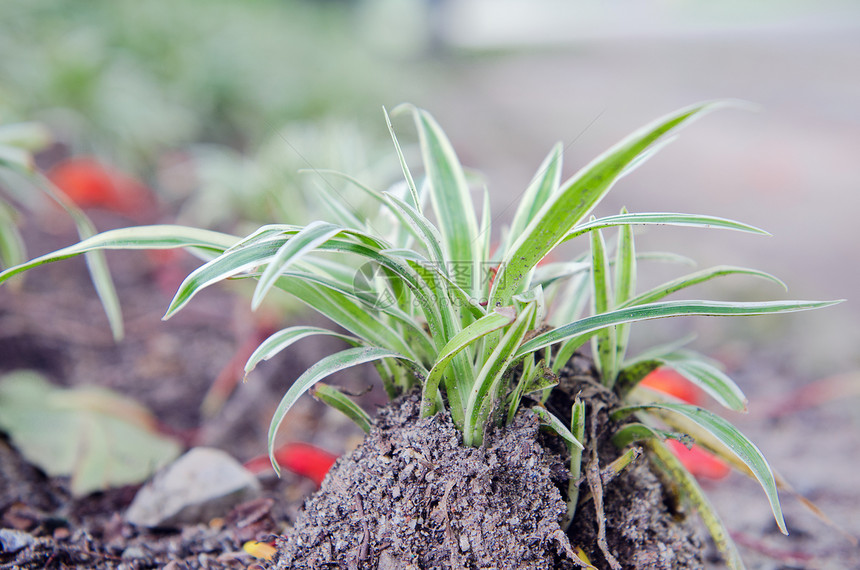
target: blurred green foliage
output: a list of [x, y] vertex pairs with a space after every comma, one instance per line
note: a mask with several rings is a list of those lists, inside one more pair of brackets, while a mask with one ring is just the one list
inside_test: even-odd
[[67, 0], [4, 0], [0, 28], [0, 114], [5, 121], [38, 120], [45, 122], [73, 152], [109, 156], [115, 163], [138, 172], [166, 149], [201, 141], [218, 143], [241, 149], [258, 144], [287, 121], [334, 115], [354, 117], [378, 112], [387, 85], [392, 85], [398, 64], [392, 59], [383, 61], [359, 42], [354, 5], [338, 2], [301, 2], [297, 0], [221, 0], [174, 2], [169, 0], [72, 2]]

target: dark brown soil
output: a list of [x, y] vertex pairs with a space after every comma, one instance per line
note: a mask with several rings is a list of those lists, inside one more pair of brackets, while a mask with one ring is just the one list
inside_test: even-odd
[[503, 560], [512, 568], [547, 568], [556, 563], [569, 545], [558, 523], [566, 508], [554, 480], [563, 477], [564, 467], [558, 457], [549, 454], [537, 444], [538, 420], [532, 413], [521, 415], [511, 428], [495, 434], [484, 448], [467, 448], [446, 412], [424, 420], [418, 417], [419, 396], [413, 395], [380, 412], [373, 430], [360, 447], [338, 461], [318, 493], [310, 500], [283, 544], [276, 568], [475, 568], [496, 566]]
[[576, 354], [569, 364], [562, 370], [559, 387], [555, 390], [547, 403], [548, 408], [569, 424], [572, 395], [578, 394], [586, 404], [585, 447], [582, 463], [583, 480], [579, 485], [581, 497], [575, 518], [569, 530], [571, 543], [584, 550], [593, 564], [601, 568], [612, 567], [607, 555], [598, 543], [599, 527], [595, 501], [581, 498], [595, 494], [594, 483], [584, 476], [590, 471], [602, 474], [602, 509], [605, 522], [606, 550], [624, 568], [672, 569], [702, 567], [707, 544], [703, 527], [695, 514], [687, 510], [651, 469], [644, 453], [630, 466], [607, 482], [607, 466], [622, 454], [609, 439], [618, 426], [608, 418], [607, 409], [617, 403], [616, 397], [596, 381], [597, 373], [589, 359]]
[[[358, 449], [338, 461], [318, 493], [308, 501], [290, 533], [282, 540], [276, 568], [574, 568], [572, 544], [582, 549], [599, 569], [612, 567], [598, 544], [598, 525], [594, 499], [584, 498], [568, 537], [559, 525], [565, 510], [568, 458], [547, 448], [561, 449], [551, 437], [539, 435], [539, 422], [531, 411], [522, 412], [511, 426], [493, 432], [482, 448], [466, 448], [447, 412], [425, 419], [418, 419], [418, 395], [412, 395], [382, 410], [370, 435]], [[678, 569], [702, 567], [704, 546], [699, 525], [682, 511], [643, 459], [606, 484], [602, 501], [609, 554], [624, 568]], [[595, 431], [600, 452], [595, 463], [587, 447], [583, 464], [598, 470], [620, 454], [608, 441], [610, 427], [605, 413], [595, 413]], [[597, 392], [586, 360], [577, 358], [577, 369], [567, 368], [567, 386]], [[598, 404], [603, 396], [595, 392], [594, 397]]]

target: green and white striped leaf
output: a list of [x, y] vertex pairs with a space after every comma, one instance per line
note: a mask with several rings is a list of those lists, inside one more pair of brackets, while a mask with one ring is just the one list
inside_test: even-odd
[[612, 413], [612, 419], [617, 420], [631, 413], [638, 411], [646, 411], [654, 409], [665, 410], [679, 414], [699, 425], [715, 437], [749, 468], [764, 490], [770, 503], [776, 522], [783, 534], [788, 534], [786, 528], [778, 496], [777, 488], [773, 473], [768, 463], [758, 448], [726, 420], [709, 411], [699, 407], [685, 404], [665, 403], [654, 403], [644, 404], [624, 407], [616, 410]]
[[616, 226], [641, 225], [666, 225], [684, 227], [692, 227], [712, 229], [724, 229], [764, 235], [771, 235], [769, 233], [757, 227], [721, 217], [693, 214], [660, 212], [648, 213], [626, 213], [591, 220], [587, 223], [575, 227], [564, 237], [565, 241], [585, 234], [596, 229], [603, 229]]
[[322, 222], [313, 222], [291, 237], [278, 251], [276, 255], [266, 267], [261, 276], [252, 297], [252, 309], [258, 308], [266, 294], [276, 282], [279, 275], [285, 271], [293, 262], [305, 253], [313, 250], [339, 233], [344, 229], [343, 227]]
[[629, 300], [622, 306], [630, 306], [654, 302], [680, 290], [705, 282], [718, 277], [733, 275], [750, 275], [771, 281], [786, 289], [786, 285], [778, 278], [763, 271], [733, 266], [717, 266], [691, 273], [660, 285]]
[[411, 197], [413, 201], [413, 205], [420, 213], [421, 209], [421, 203], [415, 182], [407, 163], [401, 146], [398, 141], [389, 116], [387, 111], [383, 107], [383, 111], [388, 129], [394, 145], [409, 191]]
[[106, 231], [85, 239], [78, 243], [44, 255], [17, 266], [8, 269], [0, 274], [0, 283], [14, 275], [37, 266], [69, 258], [92, 251], [103, 250], [129, 250], [187, 248], [198, 248], [219, 252], [228, 248], [240, 238], [219, 232], [181, 226], [165, 225], [142, 226]]
[[696, 300], [689, 301], [670, 301], [653, 303], [617, 309], [608, 313], [587, 317], [536, 336], [522, 345], [517, 352], [518, 357], [570, 338], [579, 337], [585, 343], [589, 335], [602, 328], [623, 323], [678, 316], [747, 316], [794, 312], [821, 308], [842, 302], [841, 300], [829, 301], [781, 301], [759, 302], [727, 302]]
[[406, 219], [414, 234], [425, 248], [428, 253], [430, 258], [434, 263], [439, 264], [444, 270], [445, 258], [441, 247], [442, 239], [437, 228], [426, 218], [419, 211], [390, 193], [385, 193], [386, 198], [395, 212], [397, 212]]
[[485, 360], [470, 390], [465, 408], [464, 443], [468, 446], [478, 445], [482, 442], [486, 421], [499, 396], [502, 378], [509, 367], [516, 359], [514, 355], [517, 348], [522, 342], [527, 332], [534, 327], [535, 316], [538, 306], [538, 302], [532, 302], [525, 305], [490, 354]]
[[569, 446], [581, 450], [585, 449], [583, 445], [564, 424], [560, 419], [545, 408], [541, 406], [533, 406], [531, 409], [538, 417], [543, 425], [545, 425], [562, 438]]
[[455, 263], [466, 264], [470, 271], [471, 285], [468, 289], [472, 294], [477, 296], [480, 276], [478, 226], [475, 210], [463, 169], [450, 142], [436, 121], [424, 110], [413, 108], [413, 115], [418, 132], [427, 179], [429, 183], [431, 200], [439, 227], [447, 260]]
[[[568, 489], [567, 510], [562, 522], [562, 527], [566, 532], [574, 519], [579, 497], [579, 491], [582, 457], [582, 450], [574, 446], [569, 446], [570, 460]], [[585, 437], [585, 403], [577, 395], [571, 409], [571, 433], [577, 441], [583, 442]]]
[[523, 289], [523, 281], [537, 263], [551, 250], [563, 240], [574, 226], [581, 221], [607, 193], [628, 165], [655, 143], [690, 121], [725, 104], [715, 103], [702, 103], [678, 111], [658, 120], [635, 132], [598, 157], [563, 184], [561, 189], [549, 200], [533, 218], [526, 229], [510, 248], [504, 259], [490, 297], [490, 306], [505, 305], [513, 295]]
[[[593, 314], [605, 314], [613, 308], [613, 295], [606, 252], [606, 245], [600, 229], [591, 233], [592, 275], [591, 289], [592, 309]], [[592, 338], [593, 352], [595, 356], [595, 362], [601, 375], [601, 380], [604, 385], [610, 387], [614, 384], [617, 373], [617, 328], [611, 326], [598, 329]]]
[[720, 404], [735, 411], [743, 412], [747, 411], [747, 400], [742, 391], [732, 379], [722, 371], [717, 363], [698, 354], [687, 351], [679, 351], [659, 359], [663, 365], [670, 367], [711, 396]]
[[245, 377], [261, 362], [268, 360], [299, 340], [310, 336], [323, 335], [336, 337], [355, 345], [360, 344], [361, 340], [355, 337], [334, 332], [323, 328], [308, 326], [293, 326], [278, 331], [271, 335], [258, 346], [248, 359], [244, 368]]
[[[615, 273], [615, 295], [614, 306], [618, 308], [635, 295], [637, 276], [637, 268], [633, 230], [631, 226], [620, 226], [619, 231], [618, 247], [616, 252]], [[616, 371], [620, 368], [625, 358], [630, 334], [630, 323], [616, 326], [616, 352], [615, 357]], [[625, 208], [621, 214], [627, 213]]]
[[397, 328], [381, 326], [378, 316], [368, 311], [366, 305], [337, 290], [306, 281], [303, 277], [283, 276], [279, 279], [279, 287], [289, 291], [293, 295], [308, 306], [331, 320], [368, 344], [387, 348], [414, 359], [418, 358], [417, 351], [427, 350], [425, 342], [416, 342], [414, 347], [408, 342]]
[[293, 384], [281, 400], [273, 416], [268, 433], [268, 450], [270, 459], [276, 473], [280, 474], [280, 469], [274, 455], [277, 431], [285, 419], [286, 415], [298, 398], [318, 382], [335, 373], [364, 363], [371, 362], [385, 358], [397, 358], [410, 364], [411, 360], [393, 351], [377, 347], [357, 347], [344, 350], [324, 358], [307, 369]]
[[264, 241], [228, 250], [218, 257], [206, 263], [191, 273], [183, 280], [168, 307], [163, 319], [168, 320], [187, 304], [195, 295], [210, 285], [258, 268], [263, 266], [272, 260], [286, 240]]
[[435, 410], [436, 396], [439, 384], [448, 366], [457, 354], [476, 341], [490, 333], [506, 326], [513, 322], [516, 317], [515, 310], [511, 307], [498, 308], [464, 328], [450, 339], [440, 351], [434, 364], [425, 381], [422, 394], [421, 411], [423, 417], [431, 416]]

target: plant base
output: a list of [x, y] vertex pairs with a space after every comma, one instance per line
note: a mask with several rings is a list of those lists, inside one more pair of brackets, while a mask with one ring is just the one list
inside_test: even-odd
[[[610, 568], [597, 543], [598, 527], [593, 500], [583, 499], [568, 535], [559, 526], [566, 509], [567, 461], [557, 441], [540, 433], [538, 419], [530, 412], [521, 412], [510, 427], [490, 433], [483, 448], [466, 448], [447, 412], [426, 419], [418, 419], [418, 396], [413, 393], [380, 410], [373, 429], [359, 448], [338, 460], [318, 493], [308, 500], [291, 533], [280, 540], [274, 568], [368, 568], [393, 569], [446, 568], [457, 569], [490, 568], [530, 569], [575, 568], [572, 545], [581, 549], [597, 568]], [[700, 526], [678, 509], [644, 457], [605, 485], [603, 502], [608, 546], [623, 568], [701, 568], [704, 550]], [[604, 436], [610, 427], [604, 414], [596, 414], [600, 465], [606, 466], [620, 454]], [[562, 385], [548, 405], [562, 407], [559, 397], [583, 391], [586, 374], [569, 367]], [[582, 481], [580, 497], [588, 494], [588, 482]], [[586, 447], [584, 466], [591, 454]], [[569, 415], [571, 397], [566, 404]]]

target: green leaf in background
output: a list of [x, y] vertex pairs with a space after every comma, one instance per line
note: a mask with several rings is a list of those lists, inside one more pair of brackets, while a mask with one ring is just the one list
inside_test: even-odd
[[0, 378], [0, 426], [27, 460], [38, 466], [51, 476], [70, 476], [72, 493], [79, 496], [116, 486], [139, 483], [149, 478], [152, 473], [178, 456], [181, 448], [177, 442], [158, 433], [153, 416], [139, 404], [106, 389], [93, 387], [63, 389], [52, 385], [39, 374], [31, 371], [17, 371]]
[[18, 229], [18, 216], [16, 211], [7, 204], [0, 200], [0, 269], [4, 269], [24, 262], [26, 258], [26, 248], [19, 230]]

